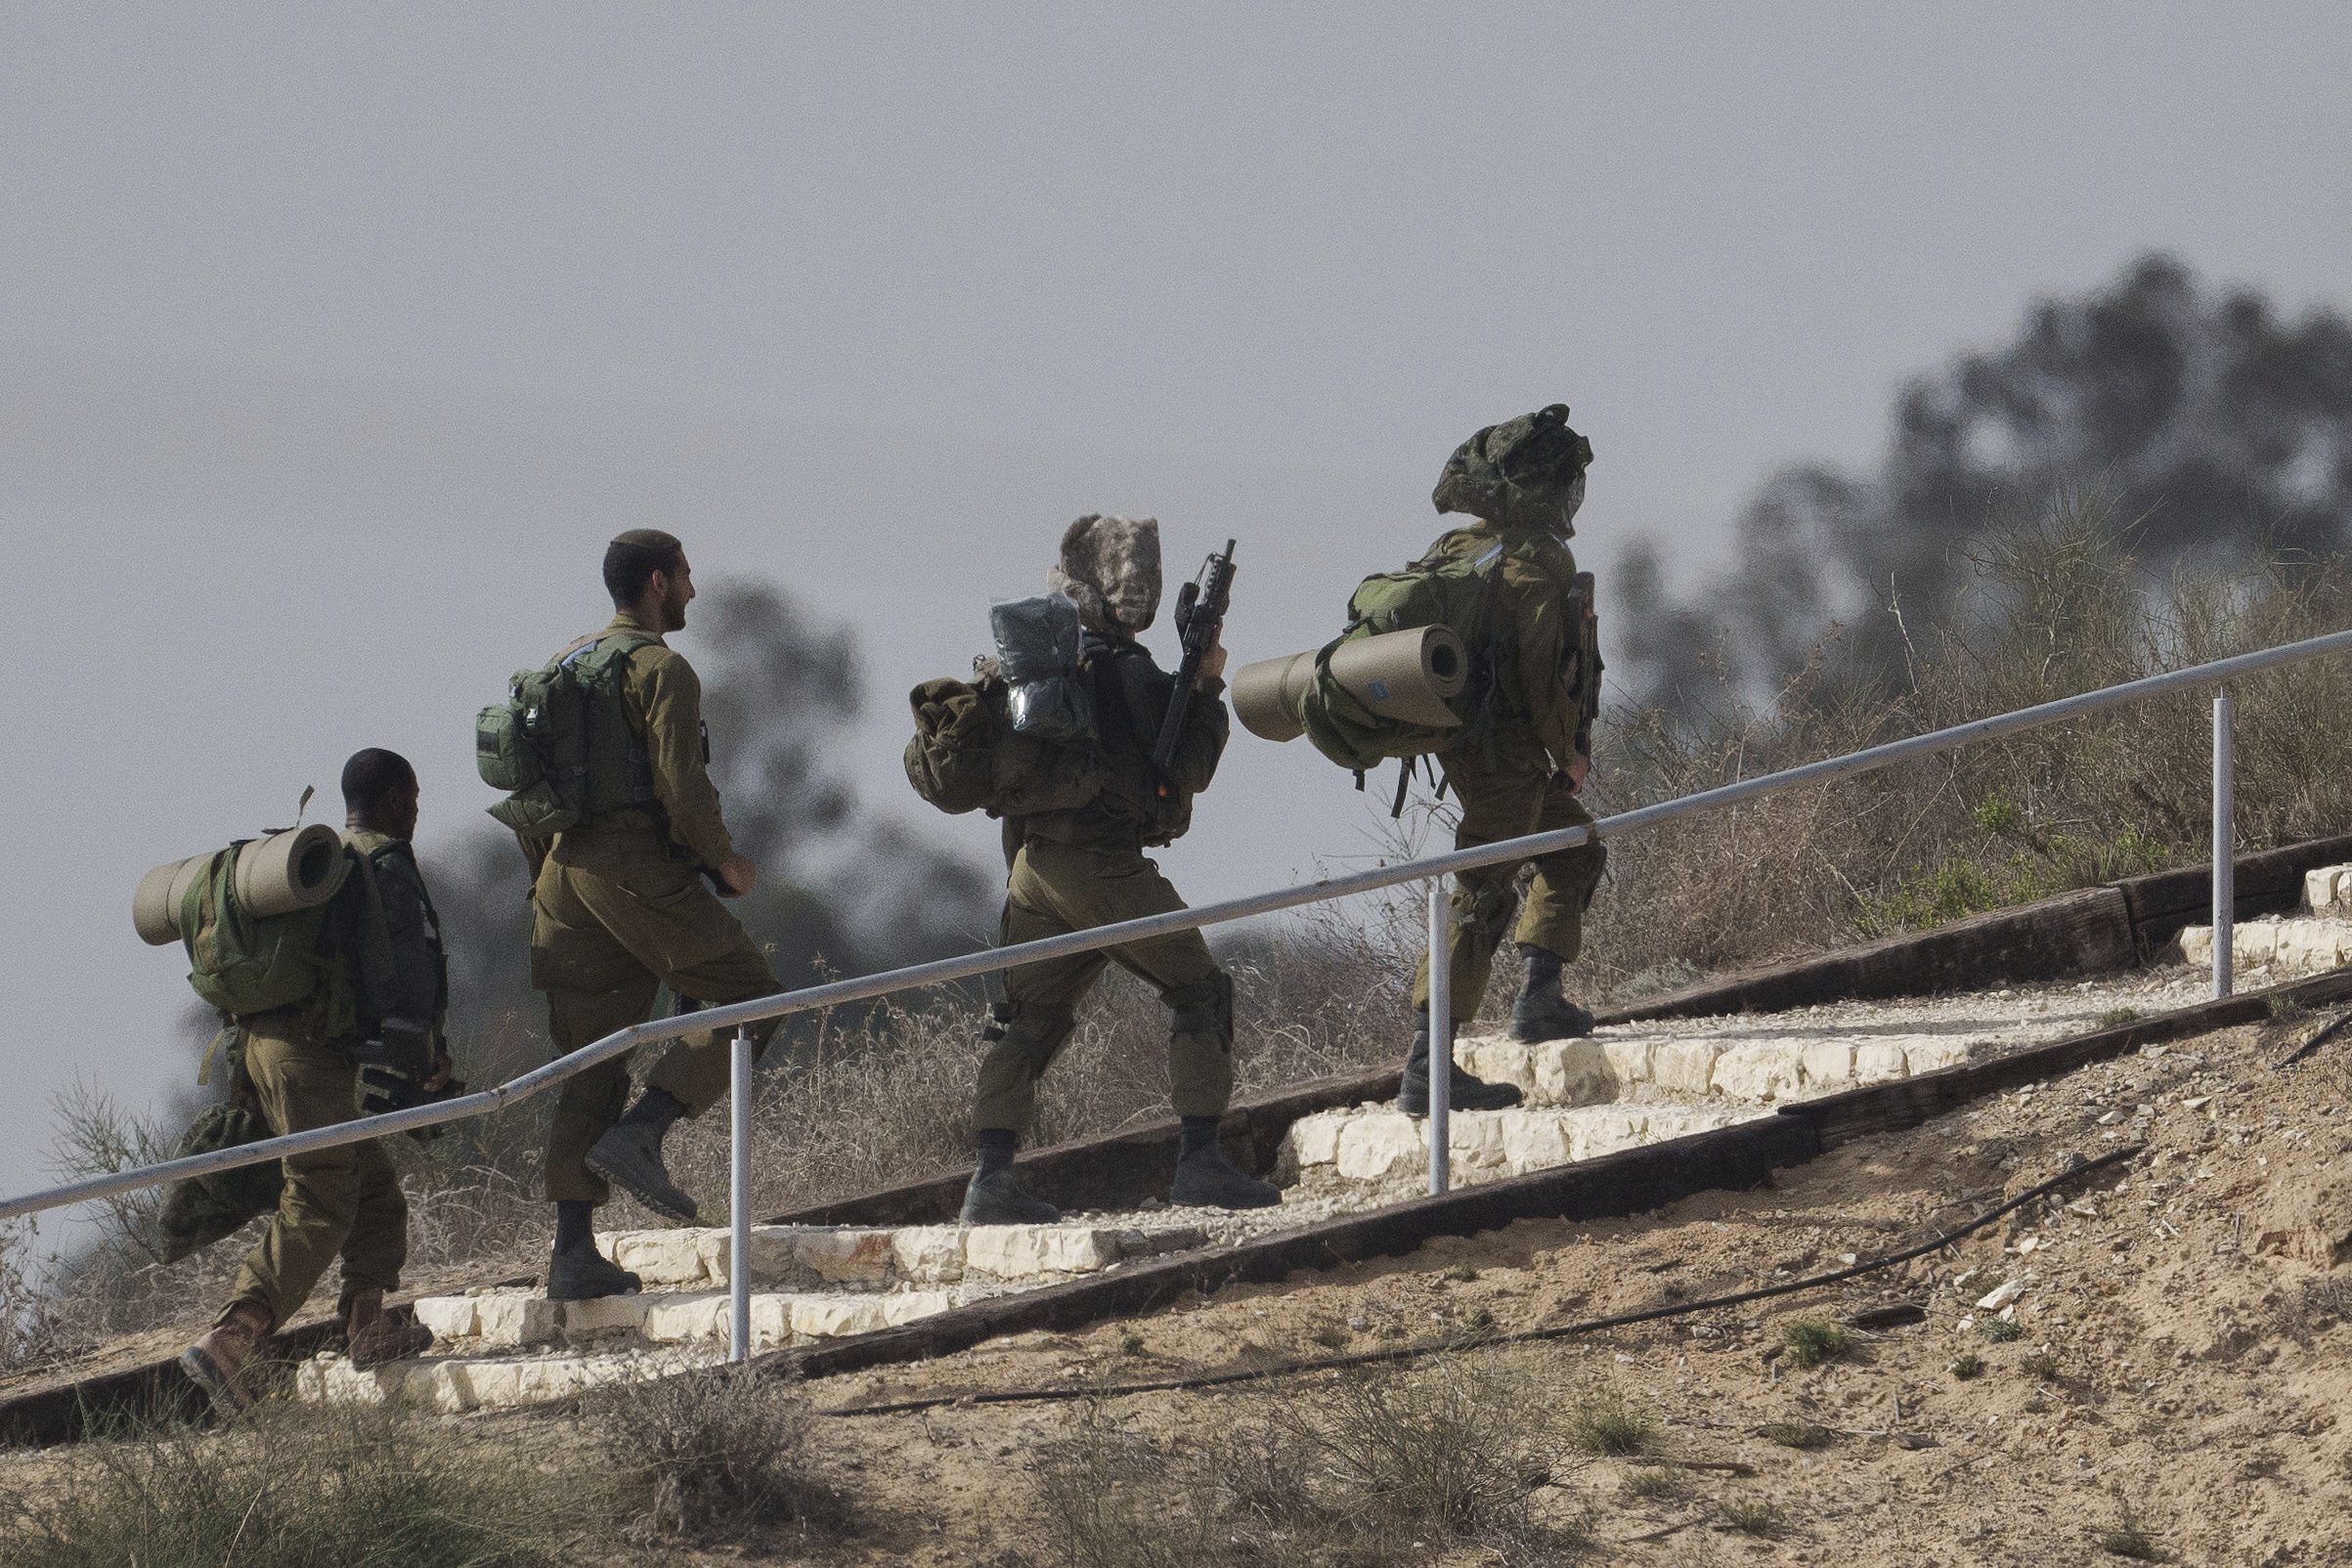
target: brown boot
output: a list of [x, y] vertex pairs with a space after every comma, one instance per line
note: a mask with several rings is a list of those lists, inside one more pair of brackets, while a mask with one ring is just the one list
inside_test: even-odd
[[258, 1343], [269, 1335], [274, 1326], [270, 1312], [258, 1302], [240, 1299], [229, 1307], [212, 1328], [183, 1353], [179, 1363], [188, 1376], [208, 1395], [217, 1412], [232, 1417], [249, 1408], [254, 1399], [243, 1380], [243, 1372]]
[[354, 1368], [362, 1371], [419, 1355], [435, 1341], [431, 1330], [418, 1323], [398, 1321], [384, 1313], [381, 1289], [357, 1290], [345, 1300], [346, 1340], [347, 1354]]

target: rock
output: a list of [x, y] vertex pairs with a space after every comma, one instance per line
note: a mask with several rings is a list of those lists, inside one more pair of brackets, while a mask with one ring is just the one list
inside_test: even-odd
[[888, 1278], [893, 1258], [894, 1240], [893, 1231], [841, 1229], [804, 1231], [794, 1237], [794, 1259], [815, 1271], [823, 1280], [832, 1283], [879, 1284]]
[[893, 1233], [893, 1265], [897, 1274], [907, 1280], [929, 1284], [960, 1282], [965, 1267], [964, 1239], [960, 1226], [904, 1227]]
[[638, 1331], [647, 1313], [660, 1296], [637, 1294], [561, 1303], [561, 1325], [567, 1338]]
[[[751, 1278], [754, 1285], [778, 1281], [789, 1276], [799, 1261], [798, 1241], [807, 1233], [792, 1227], [755, 1226], [751, 1230]], [[698, 1250], [702, 1260], [705, 1280], [717, 1285], [731, 1284], [731, 1232], [723, 1229], [709, 1229], [699, 1232]]]
[[620, 1267], [638, 1274], [645, 1286], [694, 1286], [710, 1280], [701, 1242], [711, 1233], [697, 1228], [667, 1231], [616, 1232], [597, 1236], [594, 1242], [605, 1257]]
[[1421, 1125], [1416, 1119], [1396, 1111], [1377, 1111], [1348, 1118], [1338, 1134], [1334, 1160], [1339, 1175], [1354, 1181], [1375, 1181], [1398, 1169], [1411, 1170], [1425, 1160]]
[[2106, 1126], [2112, 1126], [2122, 1121], [2125, 1117], [2120, 1110], [2111, 1110], [2096, 1118], [2095, 1125]]
[[412, 1305], [417, 1322], [432, 1331], [437, 1339], [453, 1339], [470, 1337], [476, 1333], [476, 1316], [477, 1298], [469, 1296], [417, 1298]]
[[2004, 1283], [1974, 1303], [1979, 1310], [1997, 1311], [2009, 1307], [2025, 1293], [2026, 1286], [2025, 1281], [2013, 1279]]
[[1009, 1280], [1041, 1274], [1094, 1272], [1119, 1259], [1117, 1231], [1060, 1225], [973, 1226], [965, 1234], [966, 1268]]
[[1325, 1111], [1306, 1116], [1293, 1123], [1286, 1135], [1286, 1141], [1300, 1166], [1330, 1164], [1336, 1162], [1340, 1136], [1349, 1119], [1344, 1112]]
[[1733, 1046], [1717, 1057], [1710, 1072], [1711, 1093], [1723, 1098], [1764, 1104], [1796, 1098], [1803, 1089], [1805, 1079], [1801, 1052], [1785, 1044]]
[[559, 1328], [559, 1304], [536, 1295], [509, 1292], [476, 1298], [475, 1330], [485, 1345], [523, 1347], [545, 1343], [555, 1338]]
[[1652, 1082], [1662, 1090], [1702, 1100], [1710, 1094], [1713, 1066], [1722, 1049], [1712, 1041], [1680, 1039], [1660, 1042], [1654, 1054]]

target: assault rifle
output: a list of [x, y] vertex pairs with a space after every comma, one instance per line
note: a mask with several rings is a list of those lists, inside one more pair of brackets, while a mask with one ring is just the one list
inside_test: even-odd
[[1198, 576], [1180, 588], [1173, 613], [1184, 650], [1176, 680], [1153, 753], [1154, 765], [1163, 777], [1158, 790], [1163, 797], [1167, 792], [1164, 776], [1180, 744], [1191, 706], [1191, 694], [1204, 657], [1218, 642], [1222, 623], [1228, 613], [1235, 571], [1235, 542], [1230, 538], [1223, 553], [1209, 553]]
[[1586, 723], [1596, 721], [1600, 714], [1601, 661], [1597, 628], [1596, 584], [1592, 573], [1577, 573], [1574, 579], [1570, 601], [1570, 612], [1574, 620], [1576, 672], [1579, 705]]

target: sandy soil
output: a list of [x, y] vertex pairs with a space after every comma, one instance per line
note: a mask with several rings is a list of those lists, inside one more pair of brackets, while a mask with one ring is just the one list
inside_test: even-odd
[[[2294, 1252], [2306, 1222], [2352, 1237], [2352, 1053], [2332, 1044], [2295, 1068], [2271, 1069], [2319, 1020], [2234, 1030], [2081, 1072], [1914, 1130], [1848, 1145], [1760, 1193], [1703, 1196], [1634, 1219], [1581, 1226], [1532, 1221], [1481, 1238], [1433, 1243], [1412, 1257], [1224, 1292], [1081, 1335], [1028, 1335], [916, 1368], [811, 1387], [821, 1409], [943, 1392], [1149, 1378], [1450, 1334], [1482, 1309], [1503, 1332], [1726, 1292], [1900, 1248], [2059, 1172], [2068, 1158], [2145, 1140], [2148, 1154], [2086, 1179], [1942, 1252], [1847, 1285], [1571, 1340], [1499, 1351], [1570, 1392], [1594, 1379], [1613, 1379], [1659, 1420], [1656, 1458], [1746, 1465], [1754, 1475], [1688, 1469], [1683, 1499], [1630, 1499], [1621, 1486], [1639, 1461], [1585, 1460], [1556, 1475], [1562, 1508], [1597, 1507], [1595, 1560], [1999, 1564], [2114, 1562], [2096, 1538], [2128, 1504], [2156, 1543], [2182, 1562], [2241, 1565], [2352, 1563], [2352, 1428], [2338, 1422], [2352, 1394], [2352, 1258], [2326, 1271]], [[866, 1524], [833, 1553], [841, 1562], [1053, 1560], [1035, 1516], [1028, 1457], [1084, 1415], [1073, 1405], [1020, 1405], [829, 1421], [820, 1434], [828, 1463], [861, 1502]], [[1927, 1323], [1862, 1336], [1846, 1357], [1804, 1371], [1775, 1350], [1792, 1320], [1830, 1320], [1893, 1299], [1921, 1302]], [[1312, 1398], [1314, 1375], [1236, 1393], [1154, 1394], [1103, 1400], [1101, 1416], [1147, 1432], [1177, 1433], [1248, 1397]], [[1992, 1343], [1974, 1302], [2005, 1277], [2025, 1282], [2015, 1341]], [[1722, 1502], [1776, 1503], [1783, 1522], [1763, 1539], [1724, 1526]], [[1837, 1433], [1828, 1448], [1799, 1452], [1756, 1432], [1766, 1423], [1818, 1424]], [[1948, 1370], [1965, 1353], [1984, 1364], [1970, 1381]]]

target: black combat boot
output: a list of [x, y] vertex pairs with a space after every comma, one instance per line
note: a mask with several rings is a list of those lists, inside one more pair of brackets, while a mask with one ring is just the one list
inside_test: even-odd
[[1281, 1202], [1280, 1189], [1248, 1175], [1232, 1164], [1218, 1138], [1221, 1117], [1189, 1116], [1182, 1118], [1182, 1148], [1168, 1201], [1175, 1205], [1240, 1209], [1275, 1206]]
[[669, 1180], [660, 1148], [670, 1126], [686, 1109], [665, 1090], [650, 1088], [617, 1124], [606, 1131], [588, 1151], [585, 1162], [591, 1171], [622, 1188], [658, 1215], [682, 1225], [700, 1223], [699, 1209], [694, 1199]]
[[1590, 1036], [1596, 1023], [1590, 1013], [1561, 995], [1561, 958], [1547, 949], [1523, 942], [1518, 947], [1524, 966], [1521, 983], [1513, 1004], [1510, 1024], [1511, 1038], [1526, 1043]]
[[977, 1169], [969, 1185], [959, 1221], [966, 1225], [1051, 1224], [1060, 1220], [1059, 1208], [1029, 1194], [1017, 1183], [1012, 1166], [1017, 1144], [1012, 1133], [998, 1129], [984, 1129], [978, 1135]]
[[640, 1277], [608, 1261], [594, 1247], [592, 1236], [592, 1204], [584, 1200], [558, 1201], [556, 1238], [547, 1275], [546, 1299], [553, 1301], [575, 1301], [639, 1293], [641, 1286]]
[[[1493, 1111], [1519, 1106], [1524, 1096], [1515, 1084], [1487, 1082], [1449, 1062], [1449, 1109], [1459, 1111]], [[1428, 1016], [1425, 1008], [1417, 1012], [1416, 1032], [1397, 1101], [1398, 1109], [1410, 1115], [1427, 1115], [1429, 1107], [1428, 1092], [1431, 1045]]]

